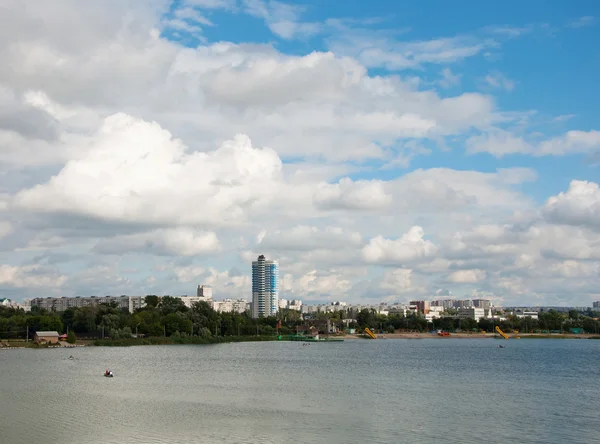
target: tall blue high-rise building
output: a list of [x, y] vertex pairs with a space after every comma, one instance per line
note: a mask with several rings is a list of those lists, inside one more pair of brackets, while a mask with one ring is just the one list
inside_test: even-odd
[[266, 260], [264, 255], [259, 255], [257, 260], [252, 262], [252, 316], [256, 318], [276, 315], [278, 309], [279, 289], [279, 277], [278, 262], [273, 260]]

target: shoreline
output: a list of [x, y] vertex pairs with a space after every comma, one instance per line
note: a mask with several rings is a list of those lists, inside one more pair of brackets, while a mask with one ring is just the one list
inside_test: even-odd
[[[291, 342], [287, 339], [278, 340], [276, 336], [235, 336], [233, 337], [199, 338], [182, 338], [174, 339], [161, 337], [151, 338], [137, 338], [110, 340], [112, 339], [96, 340], [83, 340], [76, 345], [64, 346], [33, 346], [19, 341], [8, 347], [0, 347], [0, 350], [29, 349], [37, 350], [58, 349], [69, 349], [79, 347], [117, 347], [163, 345], [209, 345], [248, 342]], [[424, 339], [504, 339], [495, 333], [452, 333], [448, 336], [441, 336], [427, 332], [422, 333], [412, 332], [410, 333], [395, 333], [377, 334], [377, 339], [405, 340]], [[508, 339], [600, 339], [600, 334], [572, 334], [568, 333], [560, 334], [517, 333], [510, 333]], [[371, 340], [360, 334], [346, 334], [332, 337], [346, 340]]]
[[[376, 334], [377, 339], [453, 339], [504, 339], [496, 333], [450, 333], [450, 336], [441, 336], [427, 332], [419, 333], [415, 332], [413, 333], [394, 333]], [[573, 334], [569, 333], [557, 334], [523, 333], [514, 334], [510, 332], [507, 339], [600, 339], [600, 334]], [[367, 339], [361, 334], [356, 334], [352, 335], [348, 334], [342, 338], [351, 340], [356, 339]]]

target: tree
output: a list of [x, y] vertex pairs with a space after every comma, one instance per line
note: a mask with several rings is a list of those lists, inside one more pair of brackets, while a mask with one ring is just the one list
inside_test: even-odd
[[192, 320], [194, 324], [195, 329], [203, 327], [207, 327], [212, 331], [215, 327], [216, 323], [217, 324], [221, 321], [218, 313], [214, 311], [212, 307], [206, 302], [197, 302], [192, 305]]
[[374, 311], [370, 309], [364, 308], [356, 316], [356, 320], [360, 328], [370, 327], [374, 327], [376, 323], [376, 317]]
[[67, 336], [67, 342], [70, 344], [75, 344], [76, 342], [76, 336], [74, 331], [72, 330], [70, 330]]
[[161, 300], [158, 306], [160, 310], [162, 315], [165, 316], [175, 313], [180, 312], [187, 312], [188, 309], [180, 298], [173, 297], [169, 296], [164, 296]]
[[192, 322], [184, 313], [178, 312], [176, 313], [172, 313], [168, 315], [164, 318], [165, 328], [167, 335], [171, 335], [176, 332], [185, 333], [191, 334]]
[[493, 332], [494, 330], [494, 326], [495, 322], [490, 319], [482, 318], [478, 320], [478, 325], [480, 329], [485, 331], [488, 332]]
[[462, 320], [462, 322], [461, 326], [463, 330], [468, 331], [476, 329], [478, 325], [476, 320], [471, 318], [467, 318]]
[[73, 327], [76, 332], [91, 332], [96, 330], [96, 315], [94, 307], [86, 307], [78, 308], [75, 312], [73, 319]]
[[293, 324], [301, 321], [301, 314], [299, 311], [291, 309], [281, 309], [280, 312], [280, 318], [283, 319], [286, 324]]
[[147, 295], [144, 300], [145, 300], [146, 307], [150, 308], [154, 308], [158, 306], [159, 302], [159, 297], [155, 295]]

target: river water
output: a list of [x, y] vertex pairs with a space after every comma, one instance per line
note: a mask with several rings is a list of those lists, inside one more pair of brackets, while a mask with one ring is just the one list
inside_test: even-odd
[[[600, 441], [600, 340], [563, 340], [423, 339], [419, 340], [347, 340], [342, 343], [261, 342], [198, 346], [155, 346], [120, 348], [89, 347], [73, 349], [0, 351], [0, 444], [109, 443], [412, 443], [588, 443]], [[115, 378], [102, 377], [106, 367], [114, 371]]]

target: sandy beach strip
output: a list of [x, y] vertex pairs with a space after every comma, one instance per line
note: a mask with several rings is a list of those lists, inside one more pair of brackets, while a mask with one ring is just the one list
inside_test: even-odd
[[[395, 333], [377, 334], [377, 339], [449, 339], [453, 338], [468, 339], [492, 339], [496, 338], [501, 339], [499, 335], [495, 333], [450, 333], [450, 336], [442, 336], [428, 332], [421, 333], [415, 332], [407, 333]], [[554, 334], [524, 333], [508, 333], [509, 339], [526, 338], [553, 338], [557, 339], [561, 338], [578, 339], [600, 338], [600, 335], [582, 334]], [[363, 334], [357, 334], [353, 335], [347, 334], [342, 338], [347, 339], [364, 339]]]

